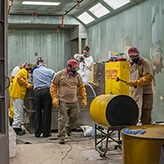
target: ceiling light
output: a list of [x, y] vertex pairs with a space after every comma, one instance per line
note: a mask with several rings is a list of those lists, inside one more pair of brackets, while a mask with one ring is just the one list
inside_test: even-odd
[[91, 11], [95, 16], [99, 18], [111, 12], [100, 3], [98, 3], [98, 4], [89, 9], [89, 11]]
[[87, 24], [95, 20], [95, 19], [86, 12], [84, 12], [84, 13], [78, 16], [77, 18], [83, 22], [83, 23]]
[[50, 2], [36, 1], [23, 1], [22, 4], [25, 5], [44, 5], [53, 6], [57, 6], [61, 3], [57, 2]]
[[130, 0], [114, 0], [116, 1], [112, 0], [104, 0], [107, 4], [113, 8], [114, 10], [119, 8], [130, 2]]

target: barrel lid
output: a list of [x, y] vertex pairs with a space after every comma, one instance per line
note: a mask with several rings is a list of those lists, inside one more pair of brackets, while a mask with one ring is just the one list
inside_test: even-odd
[[[125, 135], [136, 137], [142, 138], [153, 139], [164, 139], [164, 125], [144, 125], [140, 126], [134, 126], [128, 127], [123, 129], [122, 130], [121, 132]], [[140, 131], [145, 131], [147, 132], [143, 134], [137, 133], [136, 135], [125, 133], [124, 132], [125, 129], [127, 129], [127, 128], [131, 131], [135, 131], [142, 130]]]
[[112, 126], [116, 126], [131, 125], [135, 125], [136, 121], [137, 123], [138, 115], [138, 107], [136, 103], [130, 96], [124, 95], [118, 95], [116, 96], [110, 100], [107, 106], [106, 111], [106, 116], [108, 123]]

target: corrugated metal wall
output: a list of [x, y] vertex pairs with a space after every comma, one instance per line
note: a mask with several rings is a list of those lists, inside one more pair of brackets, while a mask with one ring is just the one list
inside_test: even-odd
[[[163, 82], [164, 78], [163, 73], [163, 55], [164, 40], [163, 36], [164, 32], [164, 0], [148, 0], [127, 10], [100, 23], [88, 28], [88, 35], [87, 42], [91, 49], [90, 52], [93, 57], [95, 62], [99, 62], [108, 60], [109, 56], [107, 51], [113, 51], [124, 52], [124, 56], [128, 58], [127, 52], [130, 46], [135, 46], [140, 50], [140, 55], [145, 57], [150, 60], [153, 66], [154, 74], [154, 106], [152, 114], [153, 121], [164, 121], [164, 95]], [[12, 69], [24, 61], [30, 61], [31, 63], [35, 63], [37, 57], [42, 56], [49, 67], [57, 71], [64, 68], [68, 59], [71, 55], [70, 36], [70, 31], [63, 30], [58, 33], [54, 30], [19, 30], [9, 29], [8, 46], [8, 57], [9, 76]], [[37, 53], [38, 56], [34, 55]]]
[[96, 62], [101, 62], [103, 59], [104, 61], [109, 60], [108, 51], [113, 51], [124, 52], [126, 57], [128, 57], [127, 52], [130, 46], [134, 46], [138, 48], [141, 56], [145, 57], [150, 60], [153, 66], [154, 76], [155, 77], [154, 82], [154, 105], [152, 115], [153, 121], [164, 121], [164, 91], [163, 86], [164, 80], [163, 71], [163, 62], [162, 60], [164, 56], [163, 50], [164, 44], [164, 7], [163, 9], [164, 4], [164, 0], [148, 0], [127, 10], [96, 25], [89, 28], [88, 31], [88, 43], [91, 49], [91, 54]]
[[48, 67], [52, 69], [56, 72], [64, 68], [65, 68], [67, 60], [69, 59], [71, 50], [70, 49], [70, 31], [68, 30], [60, 30], [60, 33], [57, 33], [56, 30], [36, 30], [30, 29], [26, 30], [26, 29], [21, 30], [9, 29], [8, 34], [8, 65], [9, 71], [8, 75], [10, 76], [10, 74], [12, 70], [15, 66], [19, 65], [23, 62], [28, 61], [31, 63], [36, 63], [36, 59], [39, 57], [43, 57], [43, 58], [48, 66]]

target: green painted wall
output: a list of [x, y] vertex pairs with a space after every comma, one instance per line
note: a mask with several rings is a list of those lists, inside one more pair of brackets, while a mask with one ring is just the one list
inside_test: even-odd
[[[163, 73], [163, 60], [164, 55], [163, 51], [164, 43], [164, 4], [164, 0], [148, 0], [119, 14], [88, 28], [88, 29], [74, 18], [70, 17], [66, 17], [65, 22], [66, 25], [76, 25], [75, 29], [61, 31], [59, 35], [56, 30], [46, 29], [47, 30], [39, 29], [16, 29], [10, 28], [8, 35], [8, 53], [9, 57], [8, 60], [9, 76], [13, 67], [25, 61], [29, 61], [35, 64], [37, 56], [34, 55], [37, 51], [38, 56], [42, 56], [49, 67], [57, 71], [65, 67], [66, 62], [69, 58], [71, 54], [70, 40], [77, 37], [79, 42], [79, 52], [81, 52], [81, 38], [86, 38], [86, 42], [91, 48], [90, 52], [93, 57], [95, 62], [107, 61], [109, 58], [108, 52], [113, 51], [124, 52], [124, 57], [128, 58], [127, 52], [130, 47], [134, 46], [138, 48], [140, 52], [140, 55], [150, 60], [153, 66], [154, 74], [153, 88], [154, 90], [154, 105], [152, 115], [153, 121], [164, 121], [164, 95], [163, 82], [164, 78]], [[47, 25], [47, 26], [59, 24], [61, 23], [61, 19], [53, 17], [43, 17], [21, 16], [10, 16], [8, 22], [14, 25]]]
[[27, 30], [25, 29], [21, 30], [9, 29], [8, 34], [8, 61], [9, 75], [15, 66], [25, 62], [28, 61], [31, 63], [36, 63], [36, 59], [39, 57], [43, 57], [44, 61], [45, 61], [49, 68], [51, 68], [56, 72], [62, 69], [66, 66], [66, 63], [69, 58], [70, 54], [70, 50], [69, 39], [70, 34], [69, 30], [59, 31], [61, 32], [57, 34], [55, 30], [37, 30], [31, 29]]
[[[86, 27], [74, 18], [68, 15], [64, 20], [64, 24], [65, 24], [64, 28], [59, 28], [59, 33], [56, 32], [57, 27], [61, 24], [61, 17], [45, 16], [40, 16], [35, 17], [31, 16], [15, 16], [11, 15], [8, 20], [9, 24], [8, 37], [8, 76], [10, 76], [12, 69], [16, 66], [27, 61], [31, 63], [36, 63], [36, 59], [42, 56], [48, 66], [48, 67], [52, 69], [56, 72], [66, 67], [67, 61], [72, 57], [71, 50], [71, 40], [75, 38], [83, 38], [84, 34], [87, 38], [87, 31]], [[79, 40], [79, 50], [77, 51], [81, 51], [81, 44]]]
[[124, 57], [128, 58], [127, 50], [132, 46], [137, 47], [140, 53], [140, 55], [150, 60], [153, 66], [154, 76], [153, 86], [154, 92], [154, 104], [152, 114], [153, 121], [164, 121], [164, 88], [163, 61], [164, 54], [163, 50], [164, 44], [164, 0], [148, 0], [127, 10], [100, 23], [88, 28], [88, 43], [91, 49], [90, 52], [96, 62], [107, 61], [109, 58], [108, 51], [113, 51], [124, 52]]

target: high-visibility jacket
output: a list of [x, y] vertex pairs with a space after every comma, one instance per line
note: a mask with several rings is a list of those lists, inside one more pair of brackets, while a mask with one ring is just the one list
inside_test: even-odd
[[24, 68], [22, 68], [16, 75], [14, 79], [13, 80], [13, 88], [11, 93], [11, 97], [16, 98], [18, 98], [24, 100], [27, 88], [28, 80], [28, 73], [26, 69]]

